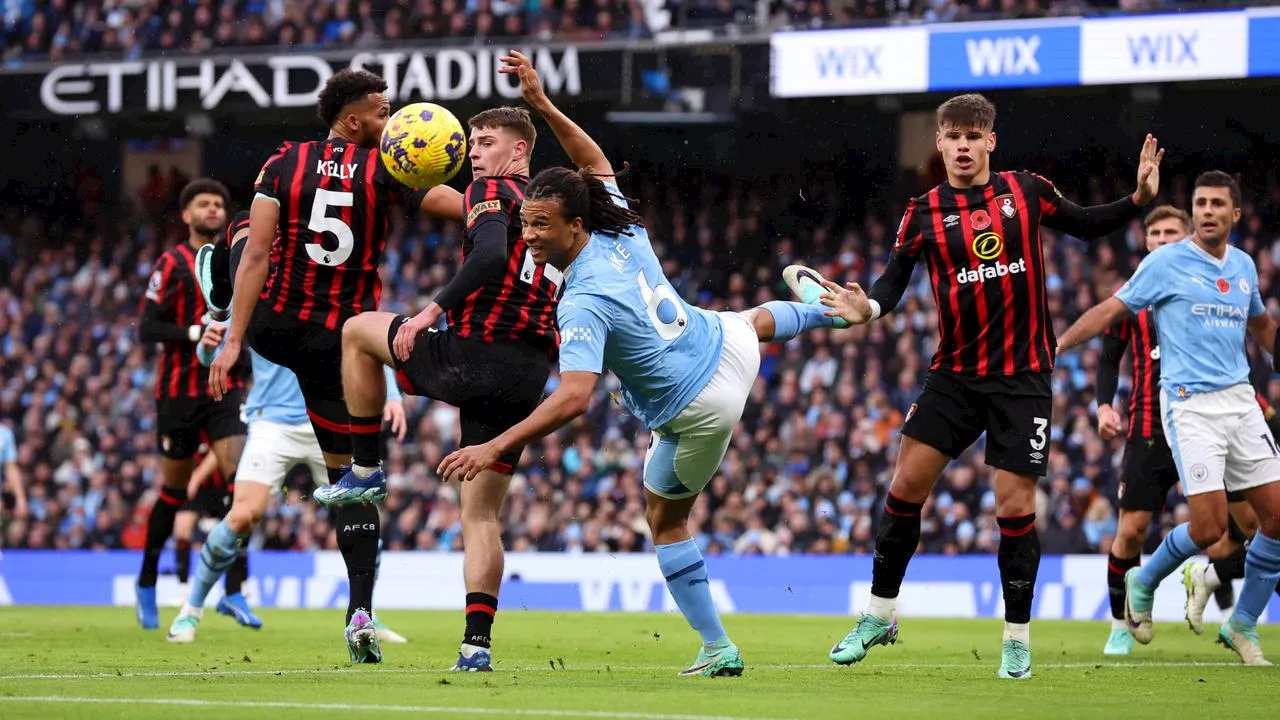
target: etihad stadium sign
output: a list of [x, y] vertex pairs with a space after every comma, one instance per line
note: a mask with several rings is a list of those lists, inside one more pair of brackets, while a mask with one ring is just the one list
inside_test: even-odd
[[[371, 71], [388, 79], [388, 94], [393, 102], [508, 99], [520, 98], [519, 79], [499, 73], [501, 50], [485, 48], [449, 48], [429, 51], [399, 49], [361, 52], [345, 57], [309, 54], [289, 54], [242, 59], [236, 56], [215, 56], [198, 59], [73, 63], [54, 66], [41, 76], [38, 98], [45, 112], [60, 116], [113, 115], [129, 112], [163, 113], [179, 110], [264, 109], [312, 106], [328, 77], [343, 67]], [[561, 49], [540, 48], [528, 51], [549, 95], [577, 96], [585, 90], [579, 49], [571, 46]], [[608, 72], [611, 63], [601, 61], [591, 52], [591, 70]], [[597, 79], [597, 86], [617, 85], [617, 75]]]

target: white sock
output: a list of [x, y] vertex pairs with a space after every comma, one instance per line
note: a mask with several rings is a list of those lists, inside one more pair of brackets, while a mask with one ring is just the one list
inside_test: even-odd
[[185, 602], [180, 612], [180, 615], [186, 615], [194, 617], [198, 619], [202, 618], [204, 608], [202, 607], [197, 608]]
[[888, 621], [892, 620], [896, 612], [896, 598], [882, 598], [871, 595], [867, 613], [883, 621]]
[[1223, 584], [1219, 577], [1213, 564], [1210, 564], [1204, 572], [1204, 580], [1207, 590], [1211, 593], [1217, 590]]
[[1005, 622], [1004, 640], [1017, 640], [1029, 646], [1030, 640], [1029, 623], [1017, 623]]
[[357, 464], [353, 464], [352, 469], [353, 473], [360, 479], [367, 479], [372, 474], [380, 468], [376, 467], [368, 467]]
[[1119, 619], [1113, 618], [1112, 621], [1112, 630], [1127, 630], [1127, 624], [1124, 618]]

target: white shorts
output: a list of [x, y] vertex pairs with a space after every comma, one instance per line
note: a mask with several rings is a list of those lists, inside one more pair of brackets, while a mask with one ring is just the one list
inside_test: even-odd
[[1240, 491], [1280, 480], [1280, 453], [1256, 399], [1255, 391], [1246, 383], [1218, 391], [1196, 394], [1183, 400], [1161, 391], [1162, 423], [1172, 452], [1185, 496], [1218, 491]]
[[653, 432], [644, 467], [644, 485], [653, 493], [669, 499], [680, 499], [696, 495], [711, 481], [720, 466], [759, 372], [760, 362], [759, 341], [754, 328], [745, 317], [738, 313], [720, 312], [719, 316], [723, 326], [723, 346], [718, 368], [706, 386], [677, 417]]
[[248, 435], [236, 475], [236, 481], [258, 483], [270, 486], [275, 493], [281, 488], [285, 475], [294, 465], [303, 464], [308, 466], [317, 485], [327, 484], [328, 476], [322, 453], [310, 422], [288, 425], [259, 420], [248, 424]]

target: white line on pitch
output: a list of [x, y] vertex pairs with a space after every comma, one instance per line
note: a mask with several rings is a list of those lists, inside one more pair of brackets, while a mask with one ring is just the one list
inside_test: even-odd
[[475, 715], [594, 718], [613, 720], [772, 720], [769, 718], [750, 718], [681, 714], [553, 709], [431, 706], [374, 705], [337, 703], [307, 703], [295, 702], [211, 700], [151, 698], [99, 698], [68, 696], [0, 696], [0, 702], [15, 702], [65, 704], [116, 704], [188, 707], [330, 711], [388, 712], [445, 715]]
[[[374, 668], [301, 668], [270, 670], [147, 671], [130, 672], [8, 674], [0, 675], [0, 680], [62, 680], [128, 678], [169, 678], [219, 676], [325, 675], [334, 674], [431, 674], [446, 671], [431, 668], [380, 667]], [[1201, 668], [1242, 666], [1240, 662], [1187, 662], [1091, 662], [1034, 664], [1035, 669], [1084, 669]], [[605, 665], [571, 666], [554, 670], [547, 666], [496, 667], [498, 673], [531, 672], [675, 672], [679, 669], [674, 665]], [[988, 670], [988, 663], [894, 663], [867, 666], [867, 670]], [[748, 664], [746, 669], [777, 670], [842, 670], [831, 664]], [[864, 672], [860, 670], [846, 670], [846, 672]]]

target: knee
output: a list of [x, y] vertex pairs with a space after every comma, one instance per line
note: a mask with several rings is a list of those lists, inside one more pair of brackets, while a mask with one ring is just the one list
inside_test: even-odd
[[490, 504], [478, 503], [463, 504], [461, 515], [461, 520], [464, 527], [483, 525], [497, 525], [499, 521], [499, 508]]
[[[1280, 539], [1280, 516], [1270, 516], [1258, 522], [1253, 531], [1260, 532], [1269, 538], [1276, 539]], [[1250, 532], [1246, 531], [1249, 537], [1253, 536], [1254, 532]]]
[[646, 520], [651, 532], [654, 544], [661, 545], [682, 541], [686, 535], [686, 518], [670, 511], [665, 504], [650, 504], [646, 509]]
[[368, 336], [367, 328], [369, 327], [371, 318], [364, 316], [367, 314], [359, 314], [346, 320], [342, 329], [342, 346], [344, 350], [349, 351], [363, 350]]
[[1190, 523], [1189, 534], [1193, 542], [1200, 548], [1207, 548], [1221, 539], [1226, 530], [1225, 520], [1215, 518], [1194, 520]]
[[226, 517], [226, 521], [230, 529], [238, 535], [246, 534], [252, 531], [262, 516], [262, 511], [246, 503], [234, 504]]

